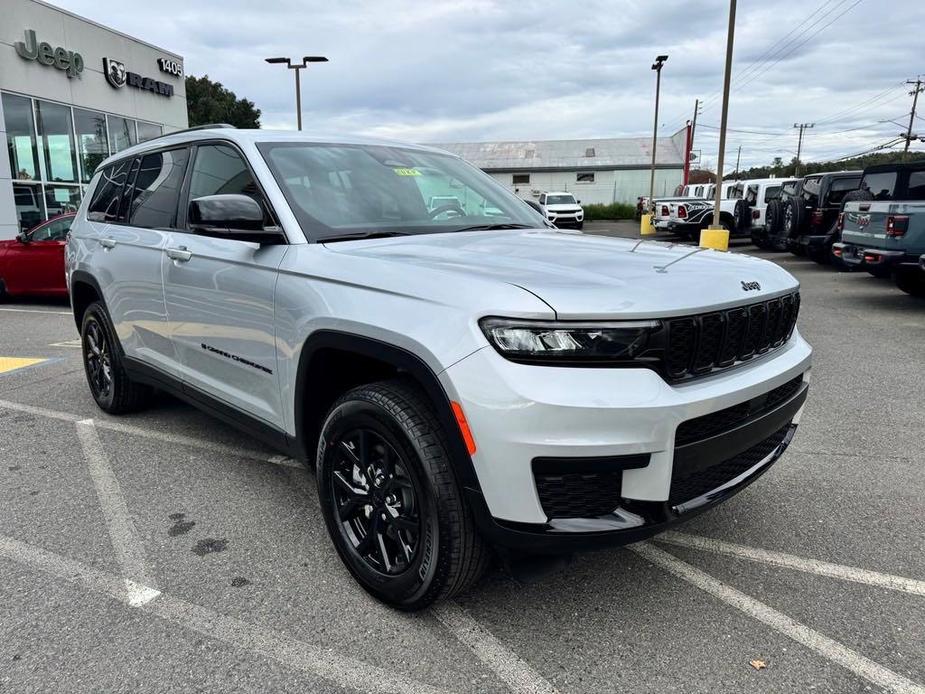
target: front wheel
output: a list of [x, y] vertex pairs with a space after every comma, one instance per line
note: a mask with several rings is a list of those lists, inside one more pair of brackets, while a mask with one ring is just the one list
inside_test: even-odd
[[364, 589], [377, 598], [397, 608], [411, 612], [464, 591], [478, 580], [487, 565], [488, 551], [478, 534], [451, 466], [446, 435], [434, 415], [432, 405], [413, 383], [397, 380], [361, 386], [343, 395], [334, 405], [323, 426], [317, 454], [317, 481], [321, 507], [329, 533], [345, 566]]
[[914, 269], [898, 268], [894, 274], [895, 283], [898, 288], [909, 295], [920, 298], [925, 298], [925, 270]]

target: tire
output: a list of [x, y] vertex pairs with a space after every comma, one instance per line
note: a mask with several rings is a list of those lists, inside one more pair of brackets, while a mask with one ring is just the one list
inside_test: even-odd
[[5, 285], [4, 281], [0, 277], [0, 302], [4, 302], [8, 296]]
[[925, 298], [925, 270], [899, 268], [894, 274], [894, 280], [897, 287], [904, 292], [914, 297], [921, 298]]
[[365, 590], [378, 599], [401, 610], [414, 611], [467, 590], [481, 577], [489, 561], [489, 551], [477, 532], [463, 493], [456, 480], [448, 452], [447, 435], [437, 420], [430, 402], [414, 384], [403, 379], [360, 386], [339, 397], [325, 420], [319, 442], [316, 465], [319, 499], [329, 534], [345, 566]]
[[805, 206], [802, 200], [798, 198], [790, 198], [787, 202], [783, 209], [782, 224], [782, 235], [788, 238], [796, 238], [804, 225], [806, 214]]
[[766, 228], [768, 235], [779, 235], [782, 227], [782, 202], [778, 199], [774, 199], [768, 203], [765, 214]]
[[741, 199], [736, 201], [733, 213], [733, 225], [735, 229], [740, 232], [743, 232], [750, 227], [751, 217], [751, 211], [745, 200]]
[[85, 311], [81, 326], [81, 346], [85, 373], [90, 390], [98, 406], [109, 414], [122, 414], [139, 410], [150, 400], [151, 391], [150, 387], [132, 381], [125, 370], [121, 350], [103, 304], [98, 301], [91, 304]]
[[578, 230], [582, 230], [583, 228], [583, 221], [576, 223], [576, 229]]

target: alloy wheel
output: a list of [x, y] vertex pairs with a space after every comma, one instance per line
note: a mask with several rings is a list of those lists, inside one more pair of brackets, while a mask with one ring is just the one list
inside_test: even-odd
[[370, 429], [353, 429], [342, 435], [335, 443], [335, 459], [331, 471], [332, 477], [331, 492], [340, 529], [352, 551], [377, 572], [393, 576], [401, 574], [411, 566], [418, 553], [422, 531], [419, 496], [407, 464], [393, 446], [379, 433]]
[[112, 376], [111, 353], [106, 336], [100, 324], [94, 320], [87, 324], [84, 346], [84, 350], [90, 384], [98, 398], [107, 398], [112, 389]]

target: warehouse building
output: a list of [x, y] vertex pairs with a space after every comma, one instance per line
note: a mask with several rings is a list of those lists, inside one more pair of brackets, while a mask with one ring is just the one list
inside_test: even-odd
[[[649, 194], [652, 151], [651, 138], [634, 138], [460, 143], [443, 143], [433, 145], [458, 155], [488, 173], [519, 196], [526, 199], [538, 197], [543, 191], [569, 191], [584, 204], [635, 203], [637, 196]], [[682, 181], [686, 132], [683, 128], [674, 135], [657, 139], [655, 189], [656, 195], [670, 195]]]
[[0, 155], [0, 239], [7, 239], [55, 215], [75, 210], [98, 163], [113, 153], [166, 132], [188, 127], [182, 56], [121, 33], [38, 0], [3, 0], [3, 18], [0, 24], [0, 138], [6, 142], [7, 155]]

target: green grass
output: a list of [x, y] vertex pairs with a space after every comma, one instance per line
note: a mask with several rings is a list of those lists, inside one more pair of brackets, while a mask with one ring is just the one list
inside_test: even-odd
[[614, 203], [612, 204], [590, 204], [584, 206], [585, 220], [591, 221], [600, 220], [629, 219], [633, 219], [635, 214], [635, 206], [627, 203]]

